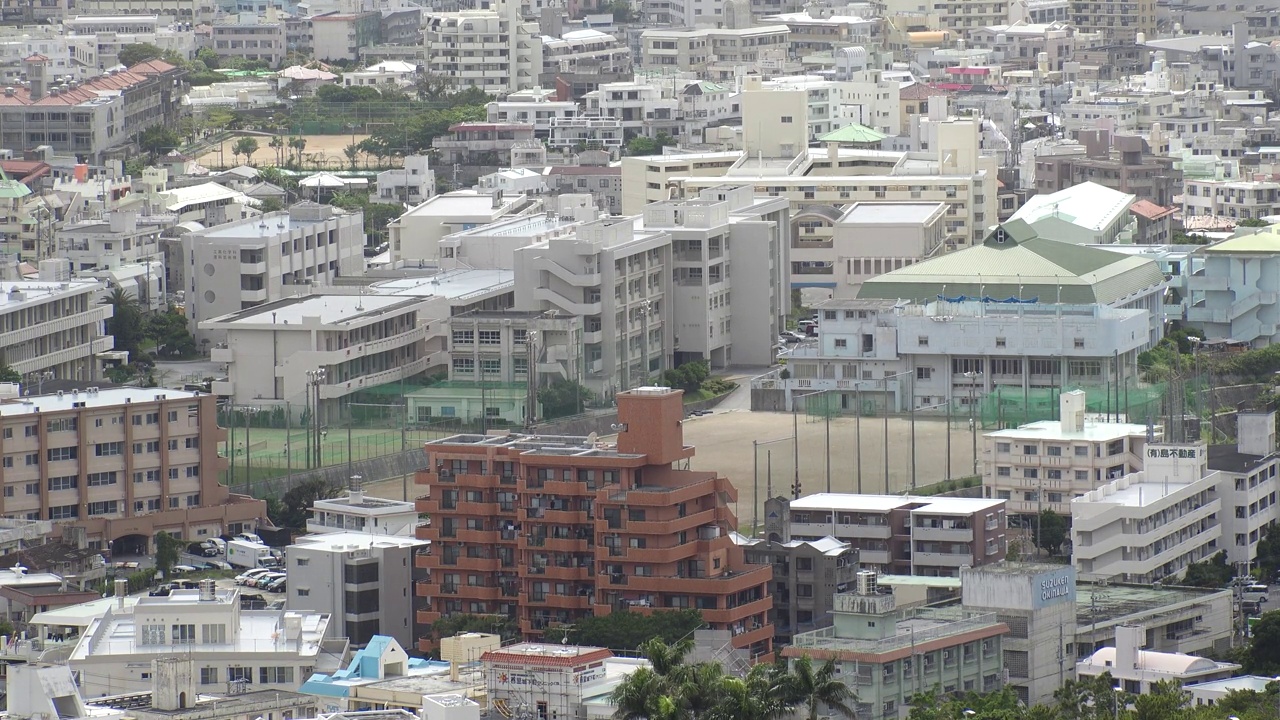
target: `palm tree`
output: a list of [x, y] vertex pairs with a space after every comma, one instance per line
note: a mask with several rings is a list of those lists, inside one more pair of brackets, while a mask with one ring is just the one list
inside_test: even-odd
[[638, 649], [643, 656], [648, 659], [655, 673], [662, 677], [668, 677], [678, 673], [684, 663], [685, 656], [694, 649], [694, 644], [691, 638], [684, 638], [673, 643], [669, 644], [658, 638], [652, 638], [640, 645]]
[[678, 684], [674, 691], [691, 720], [707, 717], [711, 714], [721, 699], [720, 689], [724, 673], [721, 664], [708, 662], [682, 666], [678, 676]]
[[283, 165], [283, 149], [285, 146], [285, 141], [280, 135], [273, 135], [268, 144], [275, 152], [278, 165]]
[[615, 720], [649, 720], [657, 711], [657, 699], [665, 695], [667, 682], [652, 669], [641, 667], [626, 677], [611, 693], [611, 700], [617, 709], [614, 714]]
[[807, 707], [807, 720], [818, 720], [820, 707], [825, 706], [835, 713], [851, 719], [855, 717], [855, 711], [853, 705], [856, 701], [856, 695], [847, 685], [834, 677], [836, 666], [834, 660], [828, 660], [819, 668], [815, 669], [812, 658], [808, 655], [804, 655], [794, 661], [784, 681], [789, 699], [797, 704]]
[[112, 306], [112, 317], [107, 320], [107, 331], [114, 336], [116, 349], [126, 350], [136, 356], [144, 335], [140, 308], [135, 296], [122, 288], [115, 286], [108, 295], [100, 300], [100, 304]]
[[293, 137], [288, 142], [289, 147], [295, 150], [298, 166], [301, 167], [302, 159], [302, 153], [306, 146], [307, 142], [305, 138], [297, 137]]

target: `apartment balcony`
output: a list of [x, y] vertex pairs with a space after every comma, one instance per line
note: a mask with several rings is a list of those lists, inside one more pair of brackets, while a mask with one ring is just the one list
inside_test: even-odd
[[1229, 313], [1226, 309], [1197, 306], [1187, 309], [1188, 322], [1225, 323], [1230, 321]]
[[959, 568], [964, 565], [975, 565], [973, 553], [937, 553], [913, 552], [912, 562], [914, 566], [938, 566]]
[[1192, 291], [1225, 291], [1230, 289], [1229, 278], [1225, 276], [1197, 274], [1188, 278], [1188, 289]]
[[12, 369], [23, 374], [37, 371], [54, 365], [82, 360], [112, 349], [114, 345], [114, 337], [109, 336], [100, 338], [96, 338], [90, 342], [72, 346], [25, 360], [11, 363]]
[[369, 388], [399, 380], [403, 378], [412, 376], [426, 370], [428, 366], [428, 358], [420, 358], [385, 371], [365, 375], [340, 383], [333, 383], [320, 386], [321, 399], [339, 399], [365, 388]]
[[702, 615], [706, 622], [715, 623], [735, 623], [756, 614], [767, 612], [772, 606], [772, 598], [768, 597], [763, 598], [728, 609], [701, 609]]
[[525, 534], [521, 534], [518, 539], [517, 548], [522, 551], [533, 549], [544, 550], [548, 552], [560, 552], [577, 553], [586, 552], [590, 549], [587, 543], [587, 538], [567, 538], [531, 537]]
[[548, 593], [539, 595], [531, 594], [527, 602], [528, 606], [568, 610], [589, 610], [592, 603], [591, 593], [580, 595], [563, 595]]
[[591, 582], [593, 575], [593, 570], [590, 565], [566, 567], [548, 565], [546, 566], [529, 566], [526, 571], [526, 575], [531, 578], [553, 580]]
[[880, 524], [838, 523], [834, 525], [830, 523], [792, 523], [792, 533], [797, 535], [816, 536], [832, 535], [839, 538], [849, 538], [887, 540], [894, 534], [892, 528], [888, 523]]
[[210, 350], [210, 361], [216, 363], [221, 363], [228, 364], [234, 362], [234, 351], [228, 347], [215, 347]]
[[5, 333], [0, 333], [0, 346], [7, 347], [53, 334], [86, 326], [97, 325], [109, 318], [111, 307], [105, 306], [93, 306], [84, 312], [46, 320], [39, 323]]
[[[419, 625], [428, 625], [440, 619], [442, 613], [438, 611], [428, 610], [415, 610], [415, 622]], [[424, 640], [420, 642], [420, 649], [423, 643], [428, 641]], [[431, 646], [428, 643], [428, 648]]]
[[[645, 486], [611, 494], [608, 499], [608, 503], [622, 503], [636, 507], [663, 507], [672, 506], [722, 491], [731, 494], [730, 501], [736, 500], [736, 493], [731, 486], [717, 478], [708, 478], [679, 487], [671, 488], [655, 486]], [[692, 455], [692, 448], [687, 449]]]
[[892, 562], [889, 550], [875, 550], [859, 549], [858, 557], [861, 564], [888, 565]]
[[766, 584], [773, 579], [773, 567], [769, 565], [751, 566], [749, 570], [734, 572], [726, 572], [718, 576], [700, 578], [677, 576], [634, 576], [629, 579], [632, 587], [654, 592], [688, 593], [712, 595], [724, 595], [739, 592], [755, 586]]
[[240, 298], [242, 302], [265, 302], [268, 298], [268, 292], [265, 287], [257, 289], [246, 289], [242, 288], [240, 292]]
[[358, 358], [376, 354], [390, 350], [411, 345], [426, 338], [428, 325], [416, 325], [406, 331], [384, 338], [333, 350], [313, 351], [309, 353], [310, 358], [309, 362], [319, 365], [336, 365]]
[[912, 530], [912, 540], [929, 540], [951, 542], [972, 542], [974, 536], [972, 528], [958, 529], [935, 528], [924, 526], [914, 526]]
[[716, 509], [711, 509], [668, 520], [654, 521], [623, 521], [621, 527], [627, 534], [636, 535], [670, 536], [681, 531], [690, 530], [704, 525], [713, 524], [716, 520]]
[[456, 568], [460, 571], [475, 571], [493, 573], [498, 572], [501, 564], [500, 559], [495, 557], [489, 558], [470, 557], [463, 555], [456, 558], [454, 564], [441, 564], [440, 568]]

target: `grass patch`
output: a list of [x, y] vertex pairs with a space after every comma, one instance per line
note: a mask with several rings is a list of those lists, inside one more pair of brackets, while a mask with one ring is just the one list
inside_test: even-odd
[[692, 391], [685, 391], [683, 402], [687, 404], [711, 399], [725, 395], [733, 391], [738, 387], [737, 383], [721, 378], [709, 378], [701, 383], [699, 389]]

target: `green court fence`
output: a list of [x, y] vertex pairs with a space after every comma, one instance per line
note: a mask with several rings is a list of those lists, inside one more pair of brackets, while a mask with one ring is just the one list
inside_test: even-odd
[[1166, 384], [1126, 384], [1114, 385], [1059, 388], [1039, 388], [1025, 389], [1020, 387], [996, 386], [991, 392], [977, 400], [977, 415], [983, 429], [996, 429], [1011, 428], [1033, 422], [1061, 419], [1059, 399], [1062, 392], [1078, 389], [1086, 393], [1086, 412], [1091, 414], [1124, 416], [1130, 423], [1145, 424], [1149, 421], [1161, 425], [1168, 412], [1166, 401], [1169, 390]]

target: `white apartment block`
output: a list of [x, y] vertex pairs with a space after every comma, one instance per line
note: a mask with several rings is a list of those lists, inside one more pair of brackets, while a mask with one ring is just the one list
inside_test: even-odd
[[[427, 370], [432, 360], [427, 350], [428, 322], [441, 316], [427, 313], [429, 298], [417, 296], [332, 294], [290, 297], [201, 321], [199, 331], [225, 337], [225, 343], [211, 350], [211, 361], [227, 364], [227, 380], [214, 382], [213, 392], [230, 397], [234, 403], [268, 407], [290, 405], [290, 412], [298, 414], [319, 395], [318, 421], [339, 417], [344, 398], [365, 389], [402, 380]], [[319, 384], [313, 386], [311, 372], [325, 370]]]
[[126, 604], [121, 580], [117, 580], [117, 602], [89, 624], [67, 660], [85, 696], [149, 692], [152, 688], [152, 660], [171, 657], [179, 647], [183, 659], [193, 663], [200, 684], [222, 692], [240, 682], [260, 690], [294, 691], [314, 671], [336, 669], [347, 647], [346, 638], [329, 639], [331, 615], [280, 610], [241, 610], [239, 589], [215, 589], [212, 581], [198, 590], [176, 590], [166, 597], [142, 597], [134, 604]]
[[578, 226], [572, 235], [555, 237], [518, 249], [515, 253], [515, 308], [522, 310], [553, 310], [583, 317], [585, 384], [600, 397], [611, 397], [617, 392], [649, 384], [652, 377], [672, 367], [675, 334], [672, 321], [673, 283], [672, 241], [669, 232], [638, 227], [635, 217], [600, 219]]
[[663, 87], [642, 82], [616, 82], [602, 84], [599, 88], [585, 94], [583, 101], [586, 115], [617, 120], [625, 133], [651, 136], [662, 130], [675, 130], [677, 117], [676, 113], [679, 102], [665, 91]]
[[57, 379], [90, 380], [101, 378], [102, 368], [99, 356], [112, 350], [115, 338], [106, 334], [105, 321], [113, 315], [111, 306], [98, 303], [103, 286], [96, 281], [85, 280], [0, 282], [0, 356], [7, 365], [24, 376], [49, 370]]
[[413, 595], [414, 554], [429, 547], [430, 542], [400, 535], [373, 534], [362, 531], [345, 531], [300, 537], [286, 549], [288, 585], [285, 606], [288, 610], [328, 617], [342, 629], [334, 635], [344, 635], [352, 648], [367, 646], [375, 635], [391, 636], [399, 643], [410, 643], [414, 638]]
[[747, 187], [704, 190], [696, 200], [660, 202], [644, 208], [643, 228], [670, 233], [672, 245], [674, 332], [679, 346], [674, 361], [676, 366], [692, 360], [707, 360], [715, 369], [733, 365], [772, 365], [776, 358], [777, 339], [789, 314], [790, 294], [786, 279], [790, 204], [783, 198], [755, 198]]
[[543, 67], [543, 44], [537, 23], [523, 20], [520, 13], [520, 5], [509, 0], [492, 3], [492, 9], [442, 13], [432, 12], [423, 14], [424, 45], [428, 48], [427, 66], [459, 87], [475, 87], [495, 95], [500, 95], [536, 86]]
[[830, 389], [839, 392], [842, 409], [856, 408], [855, 393], [864, 407], [872, 406], [900, 413], [912, 408], [938, 413], [948, 404], [959, 414], [997, 388], [1053, 388], [1071, 384], [1101, 385], [1114, 381], [1113, 357], [1119, 352], [1124, 372], [1133, 375], [1138, 349], [1146, 347], [1148, 313], [1143, 310], [1122, 310], [1096, 305], [1002, 305], [973, 302], [931, 302], [913, 305], [895, 300], [829, 300], [819, 305], [819, 342], [799, 346], [787, 353], [790, 378], [782, 379], [776, 372], [752, 382], [753, 386], [782, 392], [789, 408], [791, 393]]
[[631, 51], [627, 45], [612, 34], [589, 28], [565, 31], [558, 39], [542, 35], [542, 72], [551, 75], [557, 73], [592, 72], [601, 74], [625, 72], [630, 70], [632, 64]]
[[520, 248], [556, 237], [571, 236], [577, 226], [600, 217], [590, 194], [563, 194], [556, 198], [556, 209], [540, 213], [501, 218], [448, 234], [438, 242], [439, 266], [445, 271], [465, 268], [515, 271], [515, 253]]
[[[812, 213], [825, 213], [829, 208], [817, 207], [796, 221], [792, 244], [790, 274], [792, 287], [831, 287], [832, 297], [846, 299], [855, 298], [863, 281], [884, 272], [910, 265], [932, 256], [943, 248], [946, 236], [947, 205], [941, 202], [859, 202], [851, 204], [832, 225], [828, 217], [811, 217]], [[827, 268], [831, 268], [831, 278], [823, 277]], [[832, 235], [826, 237], [822, 230], [829, 227]]]
[[284, 22], [260, 22], [256, 14], [244, 13], [234, 17], [235, 21], [214, 23], [210, 29], [208, 45], [220, 58], [237, 58], [253, 61], [262, 61], [273, 67], [279, 66], [288, 51], [286, 40], [286, 30]]
[[60, 257], [68, 260], [73, 271], [95, 270], [119, 264], [161, 259], [163, 252], [160, 242], [161, 235], [174, 224], [171, 216], [139, 216], [135, 210], [118, 210], [107, 213], [105, 217], [67, 224], [57, 229], [55, 237]]
[[1234, 218], [1240, 220], [1261, 218], [1280, 214], [1280, 182], [1265, 180], [1228, 180], [1187, 178], [1184, 182], [1183, 202], [1182, 209], [1184, 217], [1203, 216]]
[[377, 174], [375, 191], [381, 202], [392, 203], [399, 203], [410, 206], [418, 205], [431, 197], [435, 194], [435, 172], [429, 167], [429, 157], [425, 155], [410, 155], [403, 158], [403, 168], [381, 171]]
[[579, 105], [573, 101], [558, 101], [549, 99], [550, 95], [538, 92], [530, 91], [508, 95], [505, 99], [489, 102], [486, 106], [486, 122], [500, 124], [514, 123], [532, 125], [535, 137], [540, 138], [548, 137], [556, 123], [577, 118], [581, 115]]
[[1218, 473], [1209, 471], [1205, 444], [1148, 444], [1143, 469], [1115, 480], [1071, 501], [1071, 538], [1073, 562], [1083, 578], [1147, 584], [1181, 573], [1189, 563], [1204, 561], [1223, 549], [1221, 519], [1224, 505], [1217, 492]]
[[1067, 242], [1098, 245], [1118, 243], [1131, 244], [1138, 224], [1129, 210], [1136, 200], [1136, 196], [1091, 182], [1084, 182], [1054, 193], [1040, 194], [1028, 199], [1009, 219], [1026, 221], [1040, 237]]
[[1221, 544], [1230, 563], [1248, 563], [1256, 558], [1258, 542], [1280, 517], [1280, 508], [1277, 504], [1277, 477], [1280, 460], [1276, 445], [1275, 412], [1241, 412], [1237, 414], [1237, 444], [1210, 445], [1208, 452], [1208, 469], [1221, 477], [1217, 491], [1223, 503], [1221, 522], [1223, 539]]
[[753, 66], [758, 70], [762, 61], [771, 59], [773, 54], [783, 59], [788, 54], [790, 30], [782, 23], [744, 28], [646, 29], [641, 34], [641, 67], [654, 70], [690, 72], [709, 79], [734, 79], [734, 66]]
[[433, 196], [411, 208], [388, 226], [392, 262], [438, 265], [444, 257], [440, 245], [441, 239], [452, 233], [487, 224], [509, 215], [519, 215], [534, 205], [522, 195], [510, 196], [497, 193], [490, 194], [471, 191], [456, 191]]
[[[1046, 420], [984, 434], [982, 468], [984, 496], [1006, 500], [1011, 519], [1019, 525], [1030, 527], [1029, 518], [1047, 509], [1066, 517], [1071, 514], [1071, 501], [1105, 484], [1141, 470], [1149, 430], [1145, 425], [1116, 421], [1106, 417], [1088, 415], [1085, 408], [1086, 392], [1076, 390], [1060, 395], [1060, 420]], [[1157, 442], [1163, 434], [1159, 427], [1151, 430]]]
[[1276, 274], [1280, 269], [1280, 235], [1265, 227], [1254, 233], [1233, 238], [1200, 249], [1198, 254], [1204, 258], [1204, 267], [1186, 280], [1189, 291], [1187, 321], [1205, 338], [1226, 338], [1248, 342], [1255, 347], [1263, 347], [1280, 340], [1280, 281]]
[[218, 3], [211, 0], [83, 0], [74, 4], [77, 14], [92, 16], [123, 16], [156, 15], [161, 17], [166, 21], [177, 21], [187, 23], [211, 23], [218, 12]]
[[[980, 242], [997, 216], [997, 158], [979, 154], [978, 124], [970, 119], [946, 121], [938, 129], [939, 142], [927, 152], [902, 153], [839, 148], [807, 148], [807, 132], [802, 136], [787, 128], [804, 127], [805, 100], [801, 92], [796, 112], [775, 109], [792, 94], [765, 90], [757, 102], [748, 88], [742, 95], [743, 115], [754, 119], [744, 124], [746, 151], [683, 156], [623, 158], [623, 213], [640, 212], [645, 204], [667, 199], [672, 187], [690, 197], [702, 189], [724, 184], [747, 185], [758, 195], [787, 196], [796, 215], [808, 205], [843, 205], [863, 201], [936, 201], [948, 204], [946, 225], [948, 248]], [[749, 111], [756, 106], [774, 108], [775, 116]], [[792, 151], [784, 160], [776, 157], [785, 150]]]
[[315, 500], [310, 508], [311, 514], [306, 523], [306, 532], [310, 534], [325, 534], [354, 532], [366, 535], [385, 535], [412, 537], [420, 520], [412, 501], [398, 501], [366, 495], [360, 486], [349, 488], [346, 496]]
[[[63, 20], [62, 24], [65, 34], [62, 39], [72, 60], [72, 70], [84, 78], [96, 76], [120, 64], [118, 55], [121, 48], [131, 44], [150, 43], [164, 50], [173, 52], [184, 58], [191, 57], [196, 49], [195, 36], [190, 25], [183, 23], [162, 24], [158, 15], [139, 15], [135, 16], [80, 16]], [[49, 52], [41, 52], [46, 55], [53, 57]]]
[[187, 317], [198, 338], [221, 339], [221, 334], [200, 326], [203, 321], [244, 310], [289, 296], [310, 286], [332, 284], [336, 277], [362, 275], [364, 238], [362, 213], [348, 214], [328, 206], [305, 202], [281, 212], [270, 213], [261, 217], [222, 225], [185, 235], [182, 240], [185, 278], [181, 286], [187, 291]]

